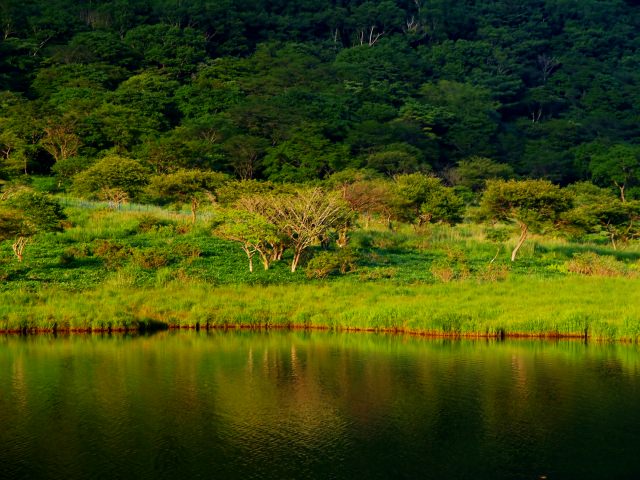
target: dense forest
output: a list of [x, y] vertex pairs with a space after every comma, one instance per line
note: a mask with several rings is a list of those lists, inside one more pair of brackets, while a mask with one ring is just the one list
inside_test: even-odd
[[367, 169], [389, 176], [413, 172], [434, 173], [450, 185], [470, 186], [461, 177], [473, 169], [503, 177], [543, 178], [564, 185], [586, 179], [632, 198], [640, 176], [639, 113], [640, 93], [640, 5], [620, 0], [445, 0], [301, 0], [279, 1], [249, 0], [1, 0], [0, 9], [0, 182], [30, 174], [56, 174], [62, 186], [104, 157], [128, 158], [140, 163], [148, 174], [166, 174], [182, 169], [214, 170], [242, 179], [263, 179], [278, 183], [314, 181], [346, 169]]

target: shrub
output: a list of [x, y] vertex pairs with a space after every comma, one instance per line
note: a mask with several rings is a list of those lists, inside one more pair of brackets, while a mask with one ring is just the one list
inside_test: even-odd
[[477, 277], [480, 281], [491, 282], [503, 281], [507, 279], [509, 274], [509, 266], [502, 264], [497, 264], [493, 263], [488, 265], [484, 268], [479, 271]]
[[567, 268], [569, 272], [577, 273], [582, 275], [595, 276], [609, 276], [607, 277], [623, 276], [628, 273], [626, 266], [621, 262], [617, 261], [614, 257], [608, 256], [601, 256], [591, 252], [573, 254], [573, 259], [567, 262]]
[[181, 243], [173, 246], [172, 251], [173, 255], [180, 258], [184, 258], [190, 261], [200, 257], [202, 254], [202, 250], [196, 245], [191, 244], [187, 243]]
[[97, 242], [93, 250], [95, 256], [103, 260], [105, 267], [112, 269], [120, 266], [131, 257], [133, 252], [131, 248], [118, 242], [107, 240], [103, 240]]
[[306, 267], [306, 274], [307, 278], [325, 278], [332, 274], [339, 273], [344, 274], [355, 270], [356, 266], [357, 256], [351, 249], [344, 248], [337, 251], [325, 251], [318, 254], [309, 261]]
[[431, 272], [434, 277], [441, 282], [446, 283], [450, 282], [456, 278], [456, 273], [453, 267], [446, 265], [436, 264], [431, 267]]
[[140, 219], [138, 226], [138, 231], [145, 233], [159, 230], [160, 228], [175, 227], [175, 223], [169, 220], [160, 218], [152, 215], [143, 215]]
[[59, 260], [62, 265], [68, 265], [72, 263], [79, 258], [85, 258], [91, 255], [92, 253], [88, 245], [82, 244], [78, 246], [73, 246], [65, 249], [61, 255]]
[[380, 268], [370, 269], [360, 272], [359, 279], [364, 281], [369, 280], [389, 279], [397, 277], [398, 270], [397, 268], [389, 267], [384, 268]]
[[169, 256], [167, 252], [157, 248], [149, 248], [147, 249], [135, 251], [133, 257], [134, 263], [139, 266], [146, 269], [157, 269], [166, 266], [169, 262]]

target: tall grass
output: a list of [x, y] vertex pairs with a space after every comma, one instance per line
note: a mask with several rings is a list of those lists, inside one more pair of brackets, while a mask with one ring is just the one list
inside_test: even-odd
[[470, 281], [428, 285], [400, 285], [389, 282], [360, 284], [347, 281], [301, 285], [250, 286], [244, 285], [214, 287], [200, 282], [172, 282], [153, 288], [135, 288], [126, 277], [106, 283], [102, 288], [71, 295], [61, 295], [58, 289], [46, 288], [38, 292], [19, 291], [0, 293], [0, 330], [62, 329], [131, 329], [162, 325], [168, 327], [296, 327], [350, 330], [398, 331], [437, 335], [502, 336], [514, 335], [587, 337], [599, 340], [640, 341], [640, 284], [633, 279], [564, 277], [552, 279], [519, 278], [497, 283], [481, 283]]
[[431, 225], [419, 230], [409, 225], [398, 225], [393, 233], [380, 221], [352, 233], [351, 249], [358, 258], [353, 272], [319, 281], [306, 279], [304, 269], [291, 275], [284, 260], [274, 264], [269, 271], [248, 272], [245, 255], [237, 245], [211, 236], [205, 214], [192, 227], [188, 214], [155, 207], [131, 205], [119, 210], [108, 209], [101, 202], [87, 202], [66, 198], [65, 203], [70, 225], [64, 232], [39, 235], [28, 245], [24, 263], [13, 261], [10, 242], [0, 243], [0, 330], [141, 328], [152, 325], [197, 327], [218, 326], [287, 326], [344, 329], [396, 330], [445, 335], [569, 335], [595, 338], [637, 340], [640, 325], [638, 277], [640, 273], [640, 247], [636, 244], [617, 252], [605, 244], [572, 243], [562, 239], [534, 236], [526, 242], [517, 263], [508, 262], [509, 241], [504, 246], [487, 240], [483, 226], [466, 223], [455, 227]]

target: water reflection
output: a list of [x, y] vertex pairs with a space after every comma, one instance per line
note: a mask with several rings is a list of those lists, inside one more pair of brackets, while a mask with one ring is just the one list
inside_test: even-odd
[[0, 337], [0, 478], [480, 478], [637, 478], [640, 474], [638, 427], [640, 423], [640, 351], [631, 345], [585, 345], [577, 342], [509, 341], [458, 341], [384, 335], [289, 332], [163, 332], [153, 336]]

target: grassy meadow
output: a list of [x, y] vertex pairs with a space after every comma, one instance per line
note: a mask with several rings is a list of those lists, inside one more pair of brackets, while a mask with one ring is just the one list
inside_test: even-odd
[[[267, 271], [248, 272], [247, 258], [237, 244], [216, 238], [210, 232], [211, 211], [203, 211], [196, 225], [190, 225], [188, 212], [132, 204], [115, 211], [104, 204], [63, 198], [69, 223], [64, 232], [37, 235], [27, 247], [23, 263], [12, 258], [10, 241], [0, 245], [0, 331], [77, 330], [83, 331], [178, 327], [201, 328], [224, 327], [287, 327], [398, 331], [437, 335], [502, 336], [514, 335], [586, 337], [597, 339], [637, 341], [640, 337], [640, 250], [633, 245], [615, 251], [604, 242], [572, 243], [562, 239], [533, 237], [526, 242], [516, 263], [509, 262], [509, 249], [517, 237], [500, 244], [487, 239], [482, 225], [464, 224], [455, 227], [431, 225], [419, 230], [402, 224], [393, 232], [375, 221], [352, 232], [350, 242], [353, 260], [346, 271], [317, 272], [304, 265], [295, 273], [289, 272], [287, 255]], [[306, 261], [324, 250], [318, 245], [309, 252]]]

